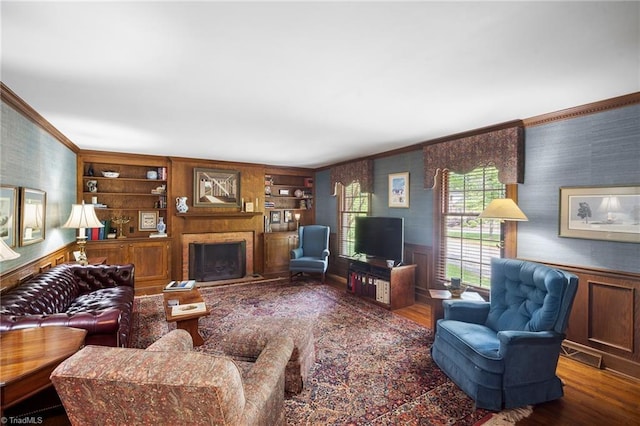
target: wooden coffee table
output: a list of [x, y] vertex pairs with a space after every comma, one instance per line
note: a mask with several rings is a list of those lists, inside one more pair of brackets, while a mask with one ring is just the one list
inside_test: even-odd
[[447, 290], [429, 290], [430, 295], [430, 299], [426, 299], [426, 301], [429, 305], [431, 310], [431, 329], [435, 332], [437, 320], [444, 317], [444, 309], [442, 303], [443, 300], [451, 300], [484, 301], [481, 295], [475, 292], [466, 291], [458, 298], [452, 298], [451, 293]]
[[15, 330], [0, 333], [0, 361], [1, 411], [25, 399], [50, 386], [50, 375], [57, 365], [76, 352], [82, 347], [87, 331], [69, 327], [50, 326]]
[[167, 322], [176, 322], [177, 328], [187, 330], [192, 337], [194, 346], [200, 346], [205, 342], [199, 332], [198, 323], [199, 318], [210, 314], [210, 309], [207, 307], [205, 311], [191, 314], [185, 314], [177, 316], [172, 316], [172, 307], [167, 305], [169, 300], [178, 300], [180, 305], [202, 302], [204, 302], [198, 289], [197, 288], [187, 291], [180, 291], [164, 292], [164, 305]]

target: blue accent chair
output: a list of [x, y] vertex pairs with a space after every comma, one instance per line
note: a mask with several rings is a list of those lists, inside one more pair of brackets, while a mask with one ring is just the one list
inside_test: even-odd
[[325, 280], [325, 274], [328, 266], [329, 250], [329, 241], [330, 227], [321, 225], [308, 225], [306, 226], [300, 226], [298, 231], [299, 235], [299, 247], [290, 251], [290, 262], [289, 266], [290, 274], [290, 281], [292, 281], [294, 275], [305, 273], [321, 273], [323, 284]]
[[539, 264], [527, 261], [493, 258], [491, 266], [491, 291], [490, 302], [443, 300], [444, 318], [437, 321], [435, 338], [431, 351], [433, 360], [462, 390], [474, 400], [477, 407], [496, 411], [554, 400], [563, 396], [562, 383], [556, 375], [556, 368], [570, 313], [579, 281], [575, 275]]

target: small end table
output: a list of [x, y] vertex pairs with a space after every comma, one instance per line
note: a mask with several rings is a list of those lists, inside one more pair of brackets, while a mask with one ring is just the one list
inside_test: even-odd
[[176, 322], [177, 328], [187, 330], [192, 337], [194, 346], [201, 346], [204, 342], [203, 337], [199, 334], [198, 323], [199, 318], [210, 314], [211, 310], [207, 306], [205, 311], [195, 313], [176, 316], [172, 316], [172, 307], [168, 305], [168, 300], [178, 300], [180, 305], [203, 302], [202, 296], [197, 288], [187, 291], [178, 291], [164, 292], [164, 305], [167, 322]]
[[442, 303], [443, 300], [457, 300], [480, 301], [486, 301], [476, 292], [465, 291], [459, 298], [453, 298], [448, 290], [429, 290], [430, 298], [426, 300], [429, 305], [431, 310], [431, 321], [430, 325], [435, 334], [437, 320], [444, 317], [444, 309]]

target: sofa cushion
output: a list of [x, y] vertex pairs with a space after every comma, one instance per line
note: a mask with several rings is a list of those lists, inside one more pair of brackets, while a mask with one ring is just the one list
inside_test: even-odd
[[122, 286], [97, 290], [90, 293], [82, 294], [72, 301], [66, 311], [69, 314], [75, 314], [81, 312], [95, 312], [111, 308], [119, 309], [126, 312], [130, 312], [133, 308], [134, 290], [132, 287]]
[[10, 289], [2, 296], [0, 313], [10, 315], [51, 314], [65, 312], [78, 295], [80, 290], [77, 282], [71, 270], [65, 265], [61, 265], [31, 279], [27, 282]]

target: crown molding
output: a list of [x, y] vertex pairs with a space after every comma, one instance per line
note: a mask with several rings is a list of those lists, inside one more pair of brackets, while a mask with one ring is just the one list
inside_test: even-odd
[[22, 114], [44, 130], [76, 154], [80, 151], [79, 147], [77, 146], [56, 128], [43, 117], [21, 98], [10, 89], [2, 82], [0, 80], [0, 99], [7, 104]]

